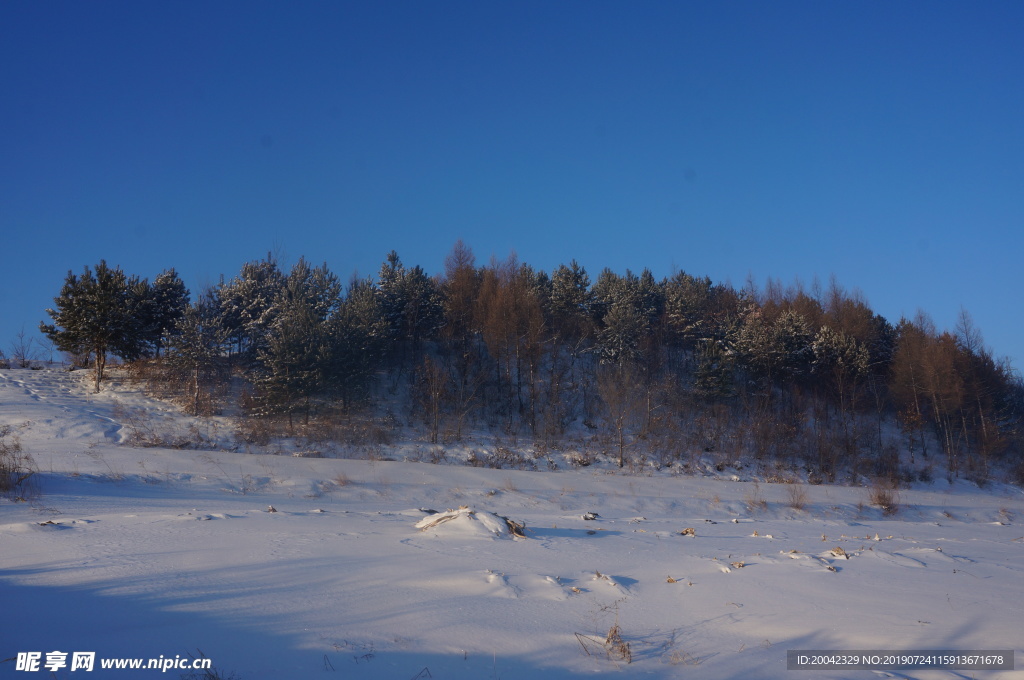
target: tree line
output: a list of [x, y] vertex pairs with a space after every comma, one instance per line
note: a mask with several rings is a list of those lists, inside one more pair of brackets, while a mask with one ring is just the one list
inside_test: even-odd
[[833, 281], [826, 287], [784, 286], [777, 281], [737, 288], [682, 272], [657, 280], [650, 271], [617, 273], [605, 268], [593, 279], [575, 260], [545, 273], [511, 256], [480, 265], [469, 247], [459, 240], [446, 259], [443, 272], [432, 275], [389, 252], [376, 276], [343, 283], [326, 265], [314, 266], [302, 257], [286, 272], [273, 257], [244, 264], [238, 275], [192, 297], [173, 268], [149, 282], [102, 263], [77, 275], [70, 272], [41, 330], [62, 350], [94, 363], [97, 391], [108, 355], [159, 366], [163, 377], [177, 381], [186, 409], [199, 413], [215, 386], [234, 376], [247, 386], [246, 411], [253, 417], [283, 420], [290, 428], [333, 413], [370, 413], [383, 403], [394, 404], [433, 443], [480, 428], [555, 446], [574, 430], [601, 434], [621, 467], [640, 449], [668, 464], [690, 452], [753, 452], [758, 458], [798, 463], [829, 480], [845, 465], [867, 474], [897, 476], [901, 449], [914, 459], [941, 460], [950, 477], [968, 473], [984, 479], [997, 459], [1020, 465], [1024, 387], [1008, 361], [995, 358], [965, 310], [953, 331], [938, 331], [925, 314], [893, 324], [872, 310], [863, 297]]

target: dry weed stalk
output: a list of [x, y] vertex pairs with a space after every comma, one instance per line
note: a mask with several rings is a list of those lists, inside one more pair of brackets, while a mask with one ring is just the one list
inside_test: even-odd
[[899, 494], [898, 489], [894, 484], [885, 482], [882, 480], [877, 480], [869, 492], [869, 500], [870, 504], [881, 508], [885, 516], [890, 516], [896, 514], [899, 510]]
[[610, 629], [605, 641], [605, 647], [610, 658], [614, 657], [623, 660], [627, 663], [631, 663], [631, 651], [629, 643], [623, 640], [618, 623], [615, 623]]
[[763, 495], [758, 482], [755, 480], [745, 496], [744, 500], [748, 510], [752, 514], [759, 510], [762, 511], [767, 510], [768, 504]]
[[806, 486], [794, 482], [786, 484], [786, 490], [789, 501], [789, 506], [796, 510], [802, 510], [806, 507], [808, 500], [808, 494]]

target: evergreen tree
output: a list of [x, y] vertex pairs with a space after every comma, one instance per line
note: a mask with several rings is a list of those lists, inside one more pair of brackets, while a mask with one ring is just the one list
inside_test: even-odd
[[132, 315], [132, 305], [128, 278], [120, 268], [108, 266], [102, 259], [93, 272], [88, 266], [79, 277], [69, 271], [59, 295], [54, 299], [56, 308], [46, 310], [54, 324], [40, 323], [40, 330], [52, 341], [59, 350], [76, 354], [92, 354], [95, 361], [95, 389], [98, 393], [109, 353], [124, 357], [133, 355], [136, 350], [133, 339], [137, 335], [138, 321]]
[[260, 366], [257, 382], [261, 410], [265, 413], [286, 413], [292, 426], [292, 413], [302, 410], [308, 423], [313, 398], [327, 391], [326, 378], [331, 359], [331, 342], [329, 320], [337, 311], [340, 304], [340, 282], [324, 265], [313, 270], [305, 260], [300, 258], [288, 276], [267, 313], [273, 319], [263, 347], [258, 350]]
[[381, 311], [387, 324], [389, 339], [392, 350], [397, 356], [400, 365], [407, 363], [412, 366], [416, 365], [423, 342], [434, 338], [444, 322], [444, 313], [441, 294], [433, 280], [418, 265], [408, 269], [403, 265], [396, 251], [391, 251], [380, 269], [378, 287]]
[[260, 367], [257, 374], [256, 385], [258, 389], [257, 400], [260, 415], [288, 414], [289, 426], [293, 426], [293, 414], [304, 410], [307, 421], [311, 408], [311, 400], [323, 387], [323, 363], [326, 351], [326, 340], [324, 330], [307, 301], [303, 300], [288, 309], [278, 317], [266, 337], [265, 346], [259, 350]]
[[228, 339], [228, 332], [223, 328], [218, 301], [211, 290], [193, 304], [186, 307], [175, 323], [175, 328], [164, 336], [163, 344], [166, 349], [166, 362], [171, 374], [181, 382], [188, 385], [189, 395], [186, 411], [193, 415], [199, 415], [202, 411], [202, 389], [225, 377], [224, 364], [224, 346]]
[[809, 324], [803, 316], [793, 310], [786, 310], [779, 315], [773, 326], [773, 334], [779, 354], [779, 365], [780, 377], [785, 380], [793, 380], [801, 378], [809, 374], [815, 355], [813, 345], [814, 335]]
[[881, 315], [875, 314], [872, 321], [873, 331], [867, 343], [867, 347], [869, 354], [869, 363], [872, 370], [879, 376], [884, 376], [888, 374], [891, 365], [895, 354], [898, 335], [896, 328]]
[[844, 438], [848, 452], [852, 453], [856, 445], [856, 435], [851, 424], [851, 414], [856, 407], [856, 401], [861, 380], [867, 376], [869, 368], [869, 353], [866, 347], [853, 337], [832, 329], [828, 326], [822, 326], [815, 338], [813, 344], [815, 373], [823, 377], [838, 402]]
[[749, 303], [742, 315], [742, 320], [736, 327], [728, 341], [736, 356], [739, 364], [752, 379], [758, 381], [763, 380], [770, 381], [775, 362], [770, 328], [764, 317], [760, 308], [755, 303]]
[[646, 330], [645, 318], [629, 299], [620, 299], [611, 303], [603, 319], [603, 326], [598, 335], [598, 348], [602, 362], [618, 363], [637, 360], [641, 356], [640, 341]]
[[666, 325], [670, 342], [686, 349], [694, 349], [701, 340], [714, 337], [714, 331], [710, 324], [712, 320], [708, 312], [713, 291], [713, 286], [710, 278], [699, 279], [680, 271], [665, 283], [665, 299]]
[[169, 336], [173, 336], [177, 331], [178, 322], [183, 318], [189, 306], [190, 293], [173, 267], [159, 274], [149, 288], [152, 304], [146, 330], [149, 342], [158, 357], [165, 340]]
[[155, 324], [156, 306], [152, 288], [147, 280], [132, 276], [127, 278], [127, 294], [125, 298], [125, 315], [129, 320], [123, 331], [112, 344], [111, 349], [114, 354], [128, 361], [134, 361], [144, 357], [152, 356], [155, 350], [156, 340], [154, 330]]
[[591, 333], [592, 325], [590, 321], [592, 295], [590, 289], [590, 280], [585, 269], [574, 260], [568, 266], [560, 265], [551, 276], [551, 298], [550, 309], [552, 330], [559, 338], [563, 338], [572, 346], [579, 346]]
[[624, 286], [620, 276], [606, 266], [599, 274], [590, 291], [590, 300], [589, 309], [594, 326], [598, 329], [603, 328], [605, 317], [614, 301], [618, 299]]
[[738, 359], [754, 379], [761, 381], [763, 387], [767, 388], [777, 382], [785, 383], [808, 373], [813, 357], [812, 343], [813, 337], [809, 325], [802, 316], [791, 310], [784, 311], [774, 321], [768, 320], [761, 308], [751, 305], [748, 309], [743, 321], [737, 328], [732, 340]]
[[[650, 271], [645, 269], [639, 278], [627, 269], [625, 276], [619, 276], [608, 269], [604, 269], [593, 289], [593, 310], [598, 316], [597, 348], [603, 361], [618, 361], [639, 359], [644, 354], [650, 355], [655, 347], [650, 341], [664, 311], [664, 289], [654, 279]], [[646, 354], [641, 348], [647, 348]]]
[[694, 387], [697, 393], [708, 400], [718, 400], [726, 398], [733, 394], [733, 383], [734, 361], [732, 356], [724, 350], [720, 342], [710, 339], [705, 339], [698, 344], [697, 366], [694, 377]]
[[813, 346], [815, 372], [825, 375], [832, 375], [840, 383], [865, 376], [869, 367], [869, 354], [865, 346], [852, 337], [834, 330], [828, 326], [823, 326], [814, 339]]
[[275, 260], [269, 254], [266, 260], [246, 263], [237, 277], [220, 288], [219, 295], [223, 324], [236, 348], [236, 352], [245, 360], [252, 362], [256, 360], [260, 351], [266, 347], [267, 334], [275, 319], [275, 314], [278, 310], [275, 303], [284, 285], [285, 276], [280, 270]]
[[550, 298], [547, 323], [551, 341], [550, 360], [548, 364], [547, 389], [547, 404], [544, 413], [546, 434], [562, 434], [575, 417], [578, 406], [574, 387], [579, 384], [581, 376], [579, 359], [591, 349], [594, 337], [594, 327], [591, 312], [592, 295], [589, 276], [584, 268], [573, 259], [568, 266], [562, 265], [555, 269], [550, 278]]
[[346, 407], [366, 398], [374, 375], [384, 360], [387, 337], [387, 326], [382, 316], [377, 291], [369, 280], [356, 280], [351, 284], [347, 297], [336, 313], [329, 321], [329, 348], [325, 379], [330, 394], [340, 398]]

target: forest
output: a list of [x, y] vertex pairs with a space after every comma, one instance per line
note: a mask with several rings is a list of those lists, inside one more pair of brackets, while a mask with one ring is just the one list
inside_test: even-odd
[[[401, 430], [438, 447], [484, 431], [513, 444], [473, 463], [534, 468], [548, 451], [574, 449], [574, 465], [585, 466], [602, 455], [618, 466], [684, 466], [695, 455], [730, 461], [742, 456], [804, 471], [810, 481], [831, 482], [843, 477], [911, 482], [934, 474], [984, 483], [998, 473], [1024, 483], [1024, 383], [1008, 361], [993, 356], [967, 311], [962, 309], [955, 329], [939, 331], [925, 313], [893, 322], [874, 312], [862, 296], [833, 280], [826, 286], [785, 285], [771, 278], [762, 288], [750, 282], [741, 289], [680, 271], [658, 281], [650, 271], [618, 273], [606, 268], [593, 277], [574, 260], [545, 273], [511, 255], [479, 265], [471, 249], [459, 240], [435, 275], [389, 252], [375, 277], [343, 281], [324, 264], [315, 267], [303, 257], [286, 269], [272, 256], [245, 264], [237, 275], [193, 295], [172, 268], [150, 282], [103, 263], [68, 275], [41, 330], [78, 367], [94, 366], [98, 392], [111, 356], [155, 394], [172, 399], [193, 415], [239, 414], [241, 438], [344, 436], [385, 441]], [[527, 441], [533, 455], [515, 454]]]

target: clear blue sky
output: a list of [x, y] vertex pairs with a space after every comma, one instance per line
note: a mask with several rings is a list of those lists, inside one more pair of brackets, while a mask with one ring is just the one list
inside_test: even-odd
[[457, 238], [465, 239], [482, 262], [515, 249], [521, 259], [547, 271], [574, 258], [591, 271], [651, 268], [659, 278], [676, 268], [724, 282], [837, 278], [892, 321], [924, 308], [941, 328], [952, 328], [961, 305], [970, 311], [995, 353], [1024, 363], [1024, 47], [1024, 5], [1019, 2], [410, 2], [5, 2], [0, 7], [0, 345], [5, 350], [20, 327], [34, 331], [68, 272], [104, 260], [147, 278], [173, 265], [194, 290], [273, 250], [327, 264], [341, 276], [374, 274], [390, 249], [434, 274]]

